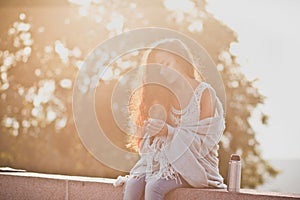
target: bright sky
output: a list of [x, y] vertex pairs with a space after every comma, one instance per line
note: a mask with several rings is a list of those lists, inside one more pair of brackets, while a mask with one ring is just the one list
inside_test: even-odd
[[300, 159], [300, 95], [298, 87], [300, 87], [300, 27], [300, 0], [228, 0], [224, 1], [214, 0], [207, 0], [208, 4], [207, 8], [209, 12], [213, 13], [215, 17], [222, 21], [238, 34], [239, 44], [232, 46], [232, 51], [237, 54], [240, 59], [241, 69], [249, 79], [259, 78], [257, 85], [263, 95], [267, 97], [265, 104], [257, 109], [266, 113], [270, 117], [268, 126], [262, 126], [257, 123], [257, 117], [251, 118], [251, 123], [257, 133], [257, 137], [260, 143], [264, 158], [269, 159]]

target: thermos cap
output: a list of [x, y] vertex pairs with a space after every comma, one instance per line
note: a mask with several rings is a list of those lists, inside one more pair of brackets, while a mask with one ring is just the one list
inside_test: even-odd
[[239, 155], [237, 154], [232, 154], [230, 158], [230, 160], [239, 161], [241, 160]]

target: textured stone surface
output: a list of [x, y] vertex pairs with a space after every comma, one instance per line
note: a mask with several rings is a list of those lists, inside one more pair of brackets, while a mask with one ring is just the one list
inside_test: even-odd
[[76, 200], [74, 199], [83, 200], [88, 199], [92, 200], [94, 199], [101, 200], [101, 199], [105, 200], [109, 199], [114, 200], [118, 200], [122, 199], [123, 195], [123, 187], [119, 187], [115, 188], [112, 184], [96, 182], [92, 182], [74, 181], [68, 181], [68, 196], [70, 200]]
[[26, 176], [6, 175], [0, 174], [0, 199], [7, 200], [14, 200], [19, 199], [17, 200], [28, 199], [32, 200], [49, 199], [55, 199], [60, 200], [66, 199], [66, 184], [64, 180], [44, 178]]
[[[112, 184], [114, 179], [97, 178], [70, 176], [56, 175], [21, 172], [0, 172], [0, 200], [21, 199], [56, 199], [71, 199], [69, 200], [78, 199], [100, 199], [121, 200], [123, 196], [123, 187], [119, 187], [115, 188]], [[236, 199], [241, 200], [247, 199], [248, 200], [277, 200], [296, 199], [300, 199], [300, 194], [284, 194], [272, 192], [258, 192], [254, 190], [242, 189], [240, 193], [232, 193], [219, 189], [206, 189], [184, 188], [180, 188], [168, 193], [165, 199], [170, 200], [195, 199], [200, 200], [228, 200], [228, 199], [232, 200]]]
[[189, 199], [206, 200], [210, 199], [217, 200], [232, 200], [236, 199], [241, 200], [279, 200], [296, 199], [300, 199], [300, 195], [287, 195], [276, 193], [260, 193], [254, 190], [252, 190], [242, 189], [240, 193], [234, 193], [225, 191], [227, 190], [217, 189], [205, 189], [185, 188], [179, 188], [174, 191], [167, 194], [166, 199], [171, 200]]

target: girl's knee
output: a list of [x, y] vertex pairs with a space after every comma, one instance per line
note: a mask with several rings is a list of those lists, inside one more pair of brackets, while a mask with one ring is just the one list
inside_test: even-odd
[[165, 195], [162, 189], [161, 188], [162, 186], [156, 181], [150, 181], [152, 182], [148, 182], [145, 187], [145, 200], [152, 199], [163, 199], [164, 195]]
[[145, 184], [143, 178], [139, 179], [135, 177], [130, 177], [126, 182], [124, 186], [124, 199], [128, 200], [139, 199], [140, 199], [144, 192], [144, 190]]

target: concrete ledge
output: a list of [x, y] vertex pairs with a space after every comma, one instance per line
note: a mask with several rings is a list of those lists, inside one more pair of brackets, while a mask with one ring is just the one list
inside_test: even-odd
[[[0, 172], [0, 199], [10, 200], [11, 199], [70, 199], [104, 199], [121, 200], [123, 196], [123, 187], [115, 187], [112, 185], [114, 179], [70, 176], [56, 175], [23, 172]], [[268, 199], [274, 200], [289, 199], [300, 199], [300, 194], [284, 194], [272, 192], [264, 193], [253, 190], [242, 189], [240, 193], [230, 193], [225, 190], [215, 189], [180, 188], [168, 193], [165, 199], [173, 200], [190, 199], [194, 199], [203, 200], [212, 199], [216, 200], [231, 199], [263, 200]]]

